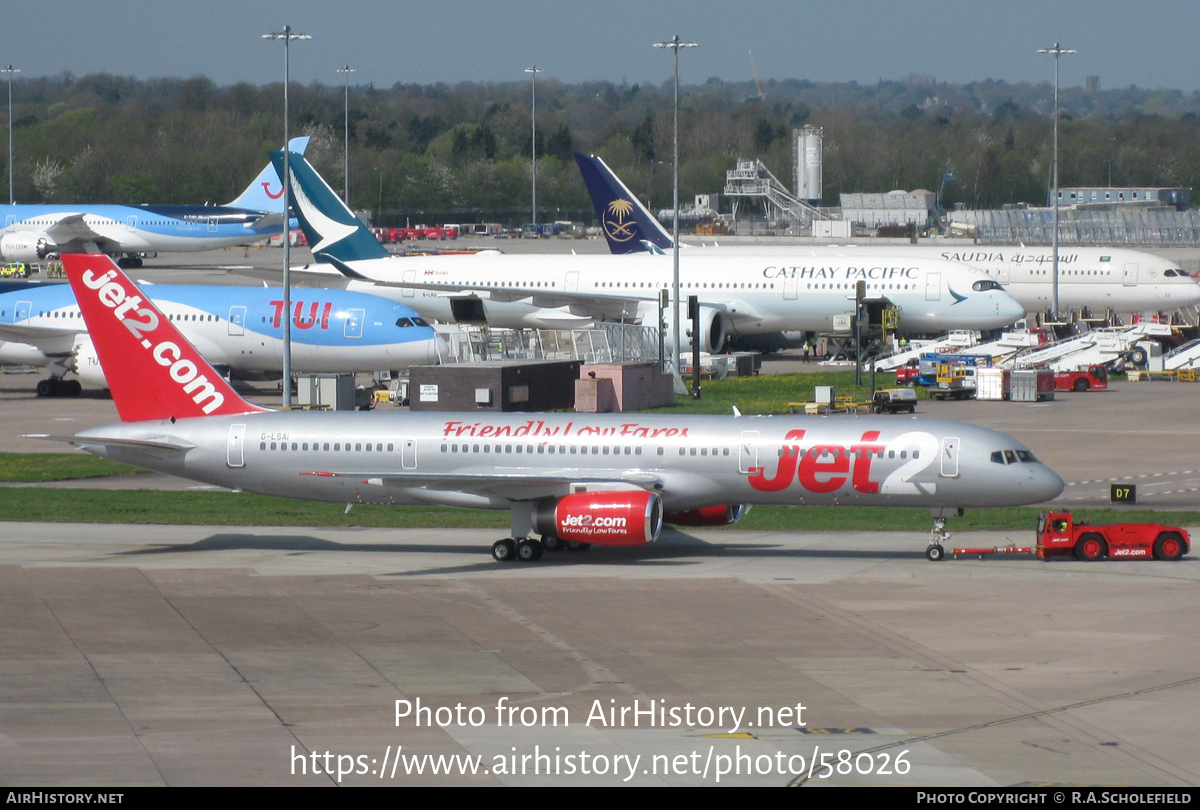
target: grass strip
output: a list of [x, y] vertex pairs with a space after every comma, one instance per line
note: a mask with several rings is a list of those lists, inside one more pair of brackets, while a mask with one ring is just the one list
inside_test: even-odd
[[0, 482], [15, 483], [34, 483], [143, 473], [147, 471], [87, 453], [75, 452], [58, 453], [0, 453]]
[[[0, 488], [0, 521], [75, 522], [183, 525], [438, 528], [509, 528], [508, 511], [487, 511], [428, 506], [355, 506], [347, 515], [343, 505], [303, 501], [254, 494], [219, 491], [186, 491], [59, 489], [35, 488]], [[792, 531], [928, 531], [932, 525], [928, 508], [757, 506], [733, 530]], [[987, 530], [1027, 531], [1032, 542], [1039, 509], [1032, 508], [969, 509], [963, 518], [952, 518], [947, 525], [953, 531]], [[1183, 526], [1200, 526], [1200, 512], [1156, 512], [1152, 510], [1075, 510], [1075, 519], [1097, 523], [1152, 522]]]

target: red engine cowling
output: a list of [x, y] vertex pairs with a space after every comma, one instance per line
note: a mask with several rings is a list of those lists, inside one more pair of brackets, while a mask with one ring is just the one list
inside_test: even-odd
[[746, 506], [742, 504], [718, 505], [688, 511], [664, 514], [664, 522], [675, 525], [686, 526], [722, 526], [734, 524], [740, 520], [747, 510]]
[[662, 501], [657, 493], [642, 491], [599, 491], [572, 494], [539, 507], [535, 516], [535, 523], [538, 534], [558, 536], [562, 540], [609, 546], [627, 546], [642, 545], [658, 538], [661, 531], [663, 519]]

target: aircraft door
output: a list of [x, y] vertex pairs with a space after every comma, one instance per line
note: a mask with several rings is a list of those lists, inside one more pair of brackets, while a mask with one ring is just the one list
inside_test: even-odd
[[127, 217], [127, 230], [131, 232], [136, 230], [138, 225], [138, 218], [135, 214]]
[[739, 447], [739, 473], [747, 474], [754, 468], [758, 468], [758, 449], [759, 431], [742, 431]]
[[246, 306], [230, 306], [228, 322], [228, 336], [243, 336], [246, 318]]
[[15, 306], [13, 323], [28, 320], [31, 316], [32, 305], [30, 301], [18, 301]]
[[936, 272], [927, 273], [926, 282], [925, 300], [930, 301], [939, 301], [941, 298], [941, 274]]
[[345, 320], [344, 335], [347, 339], [361, 339], [363, 335], [363, 326], [365, 319], [365, 309], [349, 309]]
[[783, 298], [786, 300], [794, 300], [798, 298], [799, 279], [798, 275], [793, 271], [791, 275], [785, 276], [783, 288]]
[[5, 228], [13, 226], [16, 222], [16, 216], [11, 214], [6, 216], [6, 221]]
[[245, 466], [244, 461], [244, 441], [246, 426], [245, 424], [234, 424], [230, 426], [227, 443], [227, 465], [232, 468], [240, 468]]
[[956, 478], [959, 474], [959, 455], [960, 441], [958, 437], [945, 437], [942, 442], [940, 476], [947, 478]]
[[402, 468], [408, 470], [416, 469], [416, 447], [415, 440], [411, 439], [406, 439], [402, 446]]
[[211, 233], [216, 233], [218, 229], [218, 223], [216, 218], [208, 218], [208, 231]]
[[1139, 263], [1125, 263], [1123, 271], [1123, 282], [1124, 286], [1136, 286], [1139, 267]]
[[[403, 283], [408, 284], [415, 283], [416, 279], [416, 269], [406, 269], [403, 274]], [[401, 294], [402, 298], [411, 298], [415, 296], [415, 289], [411, 287], [403, 287]]]
[[567, 292], [578, 292], [579, 272], [577, 271], [570, 271], [566, 273], [564, 287]]

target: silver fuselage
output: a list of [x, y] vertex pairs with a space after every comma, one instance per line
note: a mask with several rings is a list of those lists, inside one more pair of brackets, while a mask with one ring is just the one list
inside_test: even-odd
[[[1039, 503], [1056, 497], [1065, 486], [1057, 474], [1031, 457], [1021, 443], [995, 430], [951, 421], [896, 417], [605, 415], [473, 412], [469, 413], [402, 413], [270, 412], [244, 415], [115, 424], [81, 432], [73, 443], [113, 459], [233, 489], [318, 501], [387, 504], [436, 504], [505, 510], [517, 502], [557, 498], [583, 487], [590, 489], [645, 489], [659, 492], [668, 513], [719, 504], [860, 505], [983, 507]], [[98, 443], [104, 439], [142, 440], [160, 445], [148, 448]], [[1005, 451], [1026, 453], [1028, 461], [1004, 463]]]

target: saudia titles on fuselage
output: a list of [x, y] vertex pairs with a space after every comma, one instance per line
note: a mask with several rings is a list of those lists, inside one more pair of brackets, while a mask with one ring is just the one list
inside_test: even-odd
[[[941, 254], [942, 258], [948, 261], [979, 265], [988, 263], [995, 264], [1053, 264], [1053, 254], [1035, 254], [1007, 253], [1000, 251], [970, 251], [958, 252], [946, 251]], [[1079, 254], [1059, 251], [1059, 264], [1071, 264], [1079, 261]]]
[[767, 266], [762, 272], [763, 277], [768, 279], [781, 278], [836, 280], [843, 279], [847, 281], [872, 280], [917, 279], [918, 275], [918, 267], [883, 267], [879, 266], [867, 267]]

